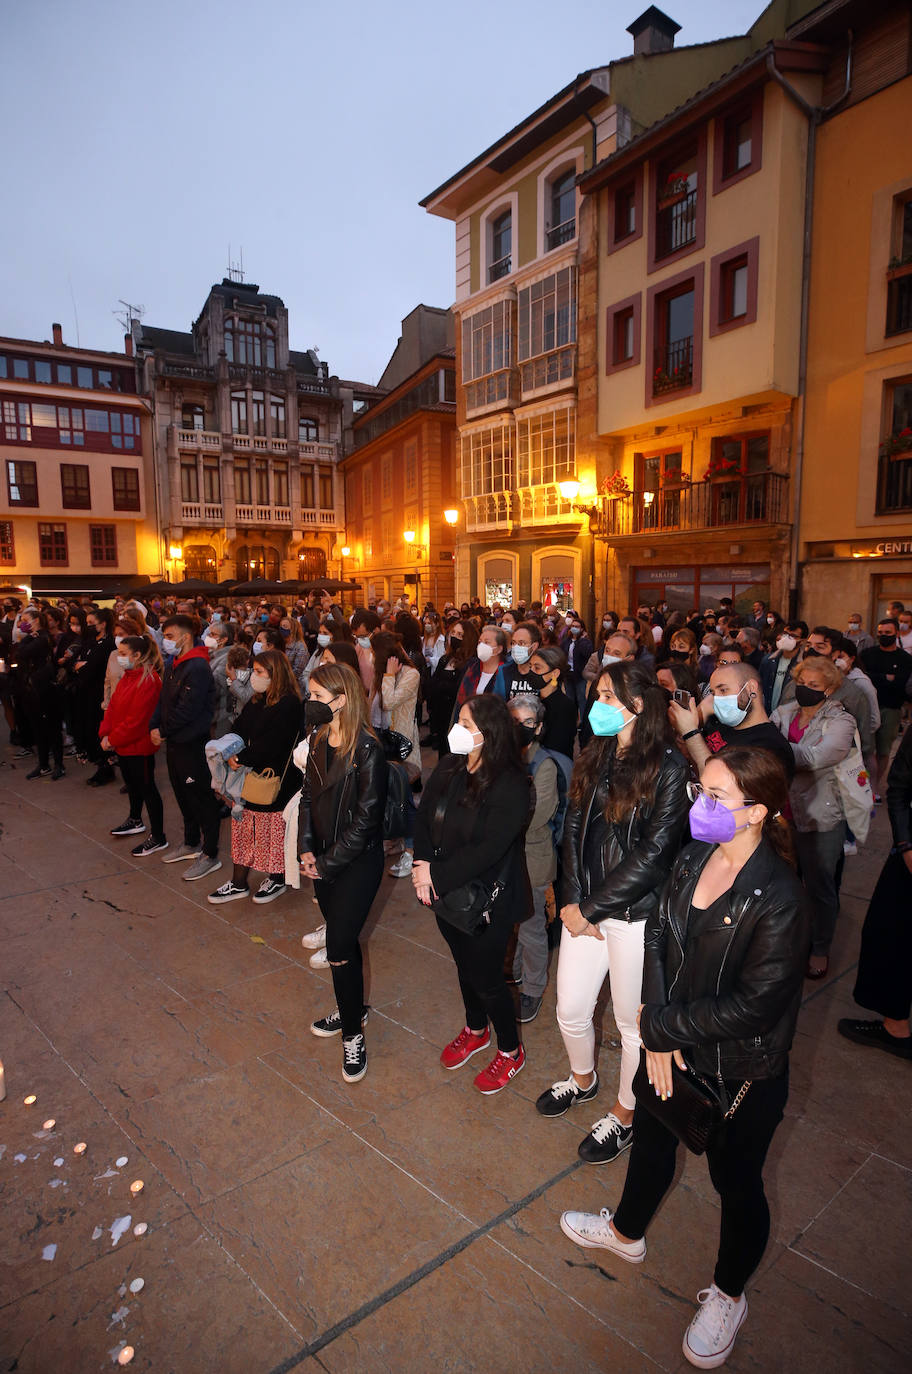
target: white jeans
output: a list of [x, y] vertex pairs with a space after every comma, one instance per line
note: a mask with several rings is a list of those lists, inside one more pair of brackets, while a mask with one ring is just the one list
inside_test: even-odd
[[645, 922], [629, 922], [608, 918], [599, 924], [604, 941], [585, 935], [573, 938], [565, 927], [562, 932], [557, 973], [557, 1018], [573, 1074], [586, 1076], [595, 1069], [595, 1037], [593, 1017], [596, 1004], [605, 976], [609, 975], [613, 1010], [622, 1045], [618, 1100], [624, 1108], [632, 1111], [635, 1105], [632, 1083], [638, 1065], [641, 1044], [636, 1025], [636, 1014], [642, 998]]

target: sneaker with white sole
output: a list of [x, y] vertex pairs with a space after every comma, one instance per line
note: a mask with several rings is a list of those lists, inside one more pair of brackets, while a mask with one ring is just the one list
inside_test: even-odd
[[309, 958], [308, 962], [310, 967], [316, 969], [324, 969], [330, 967], [325, 945], [315, 951]]
[[245, 898], [250, 895], [249, 887], [236, 885], [232, 880], [228, 880], [213, 892], [209, 894], [207, 899], [210, 904], [220, 904]]
[[343, 1057], [342, 1076], [345, 1081], [351, 1083], [359, 1081], [365, 1076], [367, 1069], [367, 1061], [365, 1037], [360, 1033], [352, 1037], [343, 1039]]
[[286, 883], [275, 881], [271, 876], [267, 876], [261, 884], [253, 898], [254, 903], [263, 904], [270, 902], [286, 892]]
[[170, 845], [165, 836], [152, 836], [150, 835], [141, 843], [134, 847], [131, 851], [131, 856], [136, 857], [146, 857], [154, 853], [167, 849]]
[[682, 1345], [683, 1353], [690, 1364], [700, 1368], [709, 1369], [721, 1366], [727, 1359], [733, 1348], [737, 1334], [747, 1315], [748, 1306], [745, 1294], [738, 1299], [731, 1299], [713, 1284], [698, 1293], [699, 1309], [685, 1333]]
[[590, 1132], [581, 1142], [578, 1148], [578, 1155], [585, 1163], [602, 1164], [612, 1162], [631, 1145], [633, 1136], [632, 1124], [626, 1126], [610, 1111], [607, 1116], [596, 1122]]
[[391, 866], [388, 870], [393, 877], [400, 878], [406, 877], [411, 874], [413, 867], [413, 854], [411, 850], [403, 850], [397, 862]]
[[183, 874], [183, 880], [189, 882], [201, 879], [222, 868], [222, 861], [217, 857], [211, 857], [201, 853], [199, 856]]
[[539, 1113], [548, 1118], [556, 1118], [564, 1115], [575, 1103], [590, 1101], [598, 1094], [599, 1082], [597, 1072], [592, 1083], [588, 1088], [581, 1088], [571, 1073], [568, 1079], [554, 1083], [551, 1087], [539, 1096], [535, 1105]]
[[199, 845], [189, 845], [184, 843], [171, 853], [162, 861], [169, 864], [188, 860], [196, 860], [201, 856], [202, 851]]
[[111, 829], [110, 834], [116, 837], [129, 836], [142, 833], [147, 829], [141, 819], [129, 817], [118, 826]]
[[315, 930], [304, 935], [301, 942], [304, 948], [315, 950], [325, 947], [326, 939], [326, 925], [324, 922]]
[[[341, 1034], [342, 1029], [341, 1016], [338, 1009], [334, 1010], [325, 1016], [314, 1021], [310, 1028], [312, 1033], [319, 1038], [329, 1038]], [[368, 1021], [370, 1007], [365, 1005], [362, 1014], [362, 1026]]]
[[560, 1219], [560, 1227], [564, 1234], [582, 1248], [595, 1248], [607, 1250], [634, 1264], [642, 1264], [646, 1254], [646, 1243], [644, 1239], [623, 1243], [611, 1228], [610, 1223], [612, 1214], [606, 1207], [596, 1214], [574, 1211], [564, 1212]]

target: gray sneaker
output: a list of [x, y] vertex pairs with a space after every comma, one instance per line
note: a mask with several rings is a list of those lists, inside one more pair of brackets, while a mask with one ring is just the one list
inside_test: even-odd
[[203, 878], [222, 867], [222, 861], [217, 857], [210, 857], [204, 854], [200, 854], [183, 875], [184, 881], [193, 881]]
[[167, 858], [163, 859], [163, 863], [174, 863], [186, 860], [190, 860], [200, 858], [202, 851], [198, 845], [194, 846], [185, 844], [181, 844], [178, 848], [172, 851]]

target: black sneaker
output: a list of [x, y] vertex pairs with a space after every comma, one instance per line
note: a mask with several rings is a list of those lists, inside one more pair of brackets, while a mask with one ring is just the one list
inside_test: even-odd
[[597, 1122], [579, 1145], [578, 1154], [583, 1161], [594, 1164], [605, 1164], [613, 1161], [632, 1144], [633, 1126], [624, 1126], [612, 1112]]
[[146, 827], [141, 819], [128, 817], [124, 822], [110, 831], [111, 835], [117, 837], [124, 836], [128, 836], [145, 832]]
[[51, 774], [52, 780], [56, 781], [66, 776], [66, 772], [63, 766], [56, 766]]
[[912, 1036], [904, 1037], [894, 1036], [887, 1031], [882, 1020], [859, 1020], [844, 1018], [839, 1020], [837, 1027], [839, 1034], [856, 1043], [877, 1048], [901, 1058], [912, 1059]]
[[228, 880], [208, 896], [207, 901], [212, 904], [220, 904], [249, 897], [250, 892], [248, 887], [234, 884], [232, 880]]
[[517, 1019], [519, 1024], [528, 1024], [536, 1018], [541, 1008], [543, 997], [537, 997], [521, 994], [519, 1001], [519, 1011]]
[[599, 1082], [597, 1074], [589, 1087], [584, 1089], [579, 1086], [572, 1074], [567, 1080], [557, 1082], [537, 1098], [536, 1108], [541, 1115], [551, 1118], [563, 1116], [576, 1102], [586, 1102], [591, 1100], [598, 1094]]
[[284, 894], [287, 885], [283, 882], [277, 882], [267, 875], [261, 884], [253, 898], [254, 903], [265, 904]]
[[134, 847], [131, 851], [131, 855], [135, 857], [144, 857], [168, 848], [169, 847], [167, 839], [163, 836], [156, 837], [150, 835], [146, 840]]
[[13, 756], [16, 759], [23, 759], [31, 757], [33, 753], [33, 748], [24, 746], [17, 749]]
[[364, 1035], [360, 1033], [354, 1037], [343, 1039], [343, 1063], [342, 1072], [344, 1080], [351, 1083], [359, 1081], [365, 1076], [367, 1069], [367, 1061], [365, 1039]]
[[38, 766], [25, 775], [28, 780], [50, 777], [52, 771], [50, 767], [44, 767]]
[[[322, 1038], [329, 1038], [341, 1034], [342, 1027], [340, 1014], [337, 1008], [326, 1016], [315, 1020], [310, 1027], [312, 1033], [316, 1036]], [[367, 1022], [370, 1010], [369, 1006], [364, 1006], [362, 1016], [362, 1026]]]

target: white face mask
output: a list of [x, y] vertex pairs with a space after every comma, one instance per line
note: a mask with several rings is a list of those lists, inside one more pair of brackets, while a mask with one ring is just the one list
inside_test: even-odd
[[663, 637], [663, 629], [659, 625], [652, 628], [652, 636], [655, 643], [660, 643]]
[[332, 640], [331, 636], [328, 634], [319, 634], [317, 637], [317, 642], [320, 647], [325, 648], [331, 644]]
[[849, 672], [850, 665], [849, 660], [844, 657], [835, 658], [835, 666], [841, 671], [845, 673]]
[[701, 644], [700, 647], [699, 652], [701, 656], [712, 656], [713, 652], [712, 647], [706, 644]]
[[519, 665], [525, 664], [529, 659], [531, 655], [531, 648], [523, 645], [515, 645], [512, 649], [512, 656], [515, 663]]
[[478, 747], [473, 732], [457, 721], [451, 728], [448, 734], [447, 740], [451, 753], [458, 755], [468, 755], [474, 748]]
[[620, 657], [605, 652], [602, 657], [602, 664], [606, 667], [622, 661]]
[[501, 622], [501, 628], [508, 633], [512, 634], [515, 629], [515, 625], [511, 622]]
[[777, 643], [778, 648], [787, 653], [792, 651], [797, 647], [797, 642], [791, 635], [783, 635], [778, 638]]
[[775, 616], [766, 616], [767, 624], [771, 626], [775, 624]]
[[357, 645], [363, 649], [369, 649], [371, 646], [371, 642], [369, 636], [357, 636], [356, 641]]
[[602, 626], [605, 630], [609, 631], [615, 628], [613, 620], [608, 619], [602, 620]]
[[268, 674], [260, 672], [251, 672], [250, 683], [252, 688], [255, 693], [263, 693], [268, 689], [270, 681]]
[[162, 648], [165, 653], [171, 655], [176, 655], [179, 651], [179, 645], [172, 639], [165, 637], [162, 640]]
[[122, 669], [127, 670], [133, 666], [131, 658], [119, 655], [117, 657], [117, 662]]
[[115, 635], [115, 646], [119, 647], [125, 637], [126, 636], [121, 636]]
[[212, 650], [218, 648], [219, 642], [214, 636], [208, 635], [203, 638], [203, 644], [207, 649]]
[[481, 641], [477, 647], [477, 656], [482, 663], [486, 663], [494, 656], [497, 651], [487, 642]]
[[266, 650], [267, 646], [259, 641], [255, 641], [252, 647], [254, 655], [258, 655], [262, 653]]

